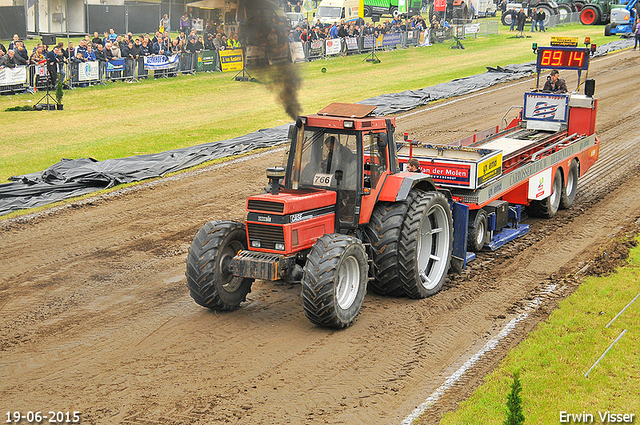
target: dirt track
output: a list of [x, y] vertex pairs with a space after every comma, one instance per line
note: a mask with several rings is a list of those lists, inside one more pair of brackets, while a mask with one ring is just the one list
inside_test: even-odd
[[[454, 407], [506, 353], [554, 307], [556, 299], [573, 291], [564, 276], [582, 270], [603, 244], [640, 217], [640, 144], [639, 103], [628, 77], [638, 72], [640, 55], [630, 50], [593, 61], [589, 76], [595, 78], [599, 107], [597, 132], [602, 142], [599, 162], [580, 183], [575, 206], [551, 220], [529, 220], [531, 233], [495, 254], [483, 254], [463, 275], [453, 278], [438, 295], [421, 301], [368, 295], [356, 325], [340, 332], [314, 327], [303, 315], [299, 286], [257, 282], [241, 310], [220, 314], [198, 307], [188, 295], [184, 275], [186, 251], [196, 230], [213, 218], [243, 220], [245, 197], [259, 192], [266, 183], [263, 169], [281, 161], [281, 150], [95, 198], [28, 218], [0, 223], [2, 239], [0, 289], [0, 414], [10, 411], [80, 411], [85, 423], [115, 424], [200, 423], [276, 424], [285, 423], [372, 424], [399, 423], [551, 282], [559, 288], [539, 310], [427, 412], [426, 423], [434, 423], [442, 413]], [[399, 131], [409, 131], [419, 139], [446, 143], [497, 123], [509, 106], [521, 104], [523, 91], [533, 85], [531, 80], [512, 82], [471, 97], [399, 119]], [[568, 78], [569, 88], [575, 87], [574, 79]]]

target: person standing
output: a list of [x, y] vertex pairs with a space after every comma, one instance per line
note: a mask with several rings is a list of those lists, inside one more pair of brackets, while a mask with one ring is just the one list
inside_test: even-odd
[[536, 18], [538, 22], [538, 30], [541, 32], [545, 32], [544, 20], [546, 19], [546, 14], [544, 11], [544, 9], [540, 8], [537, 14]]
[[48, 52], [46, 59], [47, 69], [49, 76], [49, 83], [51, 88], [55, 89], [57, 82], [58, 64], [59, 58], [58, 53], [59, 55], [59, 50], [57, 46], [53, 50]]
[[533, 8], [532, 10], [531, 17], [532, 19], [531, 32], [535, 32], [537, 26], [538, 18], [538, 13], [536, 8]]
[[634, 27], [635, 37], [635, 42], [633, 50], [637, 50], [636, 49], [640, 43], [640, 18], [636, 18], [636, 23]]

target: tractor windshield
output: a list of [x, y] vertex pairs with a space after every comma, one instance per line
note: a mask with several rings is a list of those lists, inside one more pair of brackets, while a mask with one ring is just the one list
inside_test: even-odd
[[358, 175], [357, 140], [357, 133], [340, 132], [332, 129], [306, 128], [304, 132], [304, 139], [302, 147], [302, 155], [300, 181], [300, 185], [306, 187], [317, 187], [350, 190], [357, 190]]

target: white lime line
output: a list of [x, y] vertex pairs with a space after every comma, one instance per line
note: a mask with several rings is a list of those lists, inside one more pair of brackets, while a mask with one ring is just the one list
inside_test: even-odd
[[605, 327], [605, 328], [609, 328], [612, 323], [631, 305], [639, 296], [640, 298], [640, 293], [632, 300], [615, 316]]
[[585, 378], [588, 378], [588, 376], [591, 371], [600, 361], [604, 357], [617, 341], [621, 339], [621, 337], [628, 331], [625, 328], [622, 332], [616, 339], [607, 349], [585, 374]]
[[[530, 315], [531, 311], [536, 309], [543, 302], [542, 295], [534, 299], [525, 309], [525, 311], [516, 317], [510, 320], [500, 332], [500, 333], [486, 343], [484, 347], [463, 364], [459, 369], [446, 379], [444, 383], [437, 389], [409, 415], [400, 423], [403, 425], [409, 425], [422, 414], [435, 404], [439, 399], [463, 377], [465, 373], [479, 361], [487, 353], [495, 349], [499, 345], [500, 341], [510, 334], [515, 328], [518, 323], [524, 320]], [[551, 293], [557, 288], [557, 284], [552, 284], [546, 286], [542, 293], [544, 295]]]

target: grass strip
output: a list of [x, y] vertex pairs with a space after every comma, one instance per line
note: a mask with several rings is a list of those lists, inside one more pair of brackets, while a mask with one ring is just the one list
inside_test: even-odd
[[[640, 398], [636, 395], [640, 381], [640, 365], [638, 361], [640, 349], [640, 309], [638, 304], [631, 304], [610, 327], [605, 326], [640, 292], [640, 246], [631, 250], [627, 265], [606, 277], [588, 277], [571, 296], [561, 302], [558, 308], [521, 343], [509, 353], [501, 365], [486, 378], [485, 384], [478, 388], [470, 398], [462, 403], [458, 410], [444, 416], [440, 424], [503, 424], [505, 417], [507, 395], [515, 373], [519, 372], [522, 385], [521, 393], [524, 415], [528, 424], [551, 424], [562, 423], [572, 415], [592, 415], [594, 423], [602, 423], [601, 418], [607, 414], [635, 414], [635, 424], [640, 414]], [[586, 378], [585, 373], [616, 339], [620, 339]], [[618, 337], [624, 329], [628, 329], [623, 339]]]

